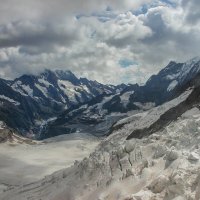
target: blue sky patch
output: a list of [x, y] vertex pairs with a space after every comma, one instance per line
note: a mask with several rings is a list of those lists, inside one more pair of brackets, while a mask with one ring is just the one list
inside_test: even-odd
[[166, 3], [166, 4], [171, 6], [175, 8], [177, 5], [176, 3], [170, 0], [162, 0], [160, 1]]
[[104, 22], [106, 22], [116, 18], [118, 15], [119, 14], [110, 8], [112, 7], [107, 7], [106, 10], [98, 12], [93, 12], [89, 14], [80, 14], [76, 15], [76, 19], [79, 19], [83, 17], [88, 17], [86, 18], [92, 17], [96, 17], [99, 21]]
[[138, 65], [138, 63], [136, 61], [127, 59], [123, 59], [119, 61], [119, 63], [121, 66], [121, 67], [125, 68], [129, 67], [133, 65]]

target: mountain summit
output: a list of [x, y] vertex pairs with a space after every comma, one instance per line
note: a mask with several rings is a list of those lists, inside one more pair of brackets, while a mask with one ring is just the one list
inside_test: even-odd
[[163, 69], [157, 74], [150, 77], [146, 84], [142, 86], [136, 85], [126, 85], [122, 84], [118, 86], [106, 85], [83, 78], [77, 78], [71, 71], [55, 70], [56, 71], [46, 70], [37, 76], [29, 75], [24, 75], [12, 81], [0, 80], [0, 99], [1, 103], [0, 110], [0, 120], [5, 122], [9, 126], [22, 133], [23, 136], [33, 135], [37, 137], [46, 138], [62, 134], [70, 133], [75, 131], [82, 130], [101, 135], [109, 134], [110, 127], [120, 119], [128, 116], [133, 113], [137, 113], [162, 104], [175, 98], [188, 88], [194, 86], [193, 82], [200, 72], [200, 60], [198, 57], [183, 63], [177, 63], [172, 61]]
[[72, 109], [68, 109], [64, 112], [54, 121], [50, 123], [46, 130], [46, 132], [43, 136], [44, 138], [66, 133], [70, 133], [79, 129], [83, 131], [89, 132], [93, 134], [101, 135], [110, 134], [110, 129], [119, 119], [130, 116], [134, 113], [137, 113], [148, 110], [152, 108], [160, 105], [177, 97], [190, 86], [191, 88], [195, 85], [190, 81], [195, 80], [195, 76], [198, 76], [200, 68], [200, 59], [196, 58], [184, 63], [177, 63], [172, 61], [163, 69], [156, 75], [151, 76], [144, 86], [134, 85], [128, 85], [119, 93], [103, 95], [98, 96], [86, 103], [76, 107]]
[[72, 106], [78, 105], [88, 101], [99, 95], [106, 94], [110, 94], [115, 93], [117, 89], [123, 89], [123, 86], [115, 87], [117, 86], [104, 85], [95, 81], [91, 81], [85, 78], [77, 78], [72, 72], [59, 70], [54, 71], [46, 70], [37, 76], [31, 75], [24, 75], [12, 81], [0, 80], [0, 99], [1, 103], [0, 112], [0, 120], [5, 121], [7, 125], [13, 128], [17, 129], [21, 132], [26, 135], [26, 131], [32, 134], [32, 132], [37, 132], [41, 124], [45, 123], [45, 120], [49, 120], [51, 118], [56, 116]]

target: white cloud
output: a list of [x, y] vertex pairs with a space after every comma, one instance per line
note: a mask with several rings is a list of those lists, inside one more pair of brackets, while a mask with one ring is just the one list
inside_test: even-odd
[[[136, 15], [132, 11], [144, 3], [151, 2], [150, 0], [138, 1], [127, 0], [123, 1], [101, 1], [87, 0], [83, 2], [79, 0], [71, 1], [58, 0], [58, 1], [49, 0], [47, 4], [46, 1], [32, 1], [7, 0], [6, 2], [2, 1], [0, 11], [0, 67], [1, 71], [0, 75], [4, 77], [15, 77], [25, 73], [36, 73], [40, 72], [45, 68], [56, 69], [54, 68], [70, 69], [78, 75], [97, 80], [106, 83], [135, 82], [144, 82], [151, 74], [156, 72], [171, 60], [183, 61], [188, 59], [197, 55], [200, 49], [199, 45], [200, 39], [200, 30], [198, 22], [198, 13], [192, 13], [193, 6], [200, 4], [195, 0], [191, 0], [189, 4], [184, 0], [173, 0], [178, 6], [172, 6], [165, 3], [161, 3], [156, 0], [153, 6], [148, 9], [147, 13]], [[139, 64], [127, 67], [129, 68], [122, 68], [118, 62], [123, 59], [135, 60]], [[86, 13], [81, 18], [76, 18], [76, 13]], [[114, 9], [110, 11], [105, 11], [106, 6], [110, 6]], [[99, 20], [105, 17], [106, 21]], [[92, 10], [97, 12], [92, 14]]]
[[30, 20], [31, 19], [45, 21], [51, 18], [51, 20], [57, 20], [59, 21], [67, 16], [72, 14], [79, 13], [85, 13], [105, 10], [108, 6], [116, 10], [124, 10], [137, 9], [141, 5], [145, 3], [151, 2], [153, 0], [133, 0], [100, 0], [102, 1], [96, 0], [58, 0], [28, 0], [0, 0], [0, 22], [6, 22], [24, 19]]

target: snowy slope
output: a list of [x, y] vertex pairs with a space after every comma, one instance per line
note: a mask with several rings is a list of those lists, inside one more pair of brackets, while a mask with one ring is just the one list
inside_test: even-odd
[[35, 100], [44, 104], [49, 102], [47, 101], [51, 101], [58, 104], [65, 105], [65, 107], [69, 107], [72, 105], [88, 101], [94, 97], [103, 93], [111, 93], [115, 92], [115, 87], [108, 86], [95, 82], [86, 79], [85, 78], [83, 82], [82, 79], [78, 79], [72, 72], [59, 70], [54, 71], [46, 70], [46, 71], [37, 76], [29, 75], [24, 75], [18, 78], [11, 83], [11, 87], [16, 91], [20, 93], [25, 96], [31, 96]]
[[[22, 200], [29, 199], [36, 200], [40, 199], [45, 200], [60, 200], [64, 199], [73, 200], [92, 200], [96, 199], [107, 200], [120, 200], [155, 199], [159, 200], [163, 199], [168, 200], [186, 199], [199, 200], [200, 196], [200, 177], [199, 173], [200, 167], [200, 149], [199, 145], [200, 141], [200, 132], [199, 128], [200, 118], [200, 110], [199, 112], [200, 99], [199, 95], [200, 87], [193, 88], [189, 89], [173, 100], [150, 110], [137, 114], [131, 116], [118, 122], [118, 123], [110, 136], [104, 139], [94, 152], [80, 162], [76, 162], [72, 167], [61, 170], [39, 181], [32, 184], [11, 188], [0, 195], [2, 200]], [[168, 117], [171, 113], [171, 110], [178, 115], [160, 128], [155, 130], [151, 134], [147, 134], [153, 124], [159, 124], [161, 119], [167, 114]], [[144, 134], [142, 138], [133, 138], [127, 141], [127, 137], [137, 130], [142, 130]]]
[[163, 69], [156, 75], [154, 75], [147, 81], [145, 85], [141, 87], [138, 91], [135, 91], [135, 93], [131, 95], [130, 100], [130, 105], [135, 103], [134, 102], [146, 103], [150, 102], [155, 104], [156, 105], [161, 105], [161, 104], [174, 98], [181, 94], [185, 89], [184, 86], [198, 75], [200, 71], [200, 58], [196, 58], [192, 59], [184, 63], [180, 63], [172, 62], [172, 61]]
[[[5, 142], [0, 144], [0, 184], [0, 200], [2, 190], [17, 185], [28, 184], [34, 181], [37, 181], [41, 179], [45, 176], [64, 168], [69, 167], [74, 164], [75, 160], [81, 160], [84, 156], [88, 156], [91, 151], [99, 144], [100, 140], [90, 135], [83, 133], [75, 133], [77, 134], [65, 135], [56, 137], [42, 141], [31, 141], [21, 137], [13, 135], [12, 139], [10, 139]], [[0, 138], [2, 133], [0, 129]], [[67, 159], [62, 159], [65, 157]]]
[[139, 112], [145, 108], [143, 107], [134, 105], [135, 111], [130, 111], [129, 113], [129, 109], [127, 106], [129, 99], [130, 95], [134, 93], [134, 89], [140, 87], [137, 85], [128, 85], [124, 90], [117, 94], [106, 94], [100, 95], [88, 102], [80, 106], [75, 107], [67, 110], [58, 117], [54, 122], [50, 123], [45, 132], [43, 132], [43, 137], [46, 138], [57, 135], [75, 132], [77, 130], [93, 134], [93, 132], [99, 136], [105, 135], [108, 133], [109, 129], [115, 122], [124, 117], [129, 116], [133, 112]]
[[148, 110], [165, 102], [169, 101], [178, 96], [183, 92], [191, 85], [194, 83], [190, 82], [198, 76], [200, 68], [200, 62], [199, 58], [195, 58], [185, 63], [181, 63], [171, 62], [163, 69], [156, 75], [154, 75], [148, 80], [144, 86], [134, 85], [129, 85], [123, 89], [120, 93], [103, 96], [99, 96], [88, 102], [87, 103], [73, 109], [68, 110], [59, 116], [57, 120], [49, 126], [46, 133], [44, 133], [44, 137], [47, 137], [59, 134], [70, 133], [75, 131], [78, 129], [83, 129], [81, 130], [92, 132], [93, 130], [100, 135], [105, 135], [109, 133], [109, 128], [117, 121], [121, 118], [129, 116], [132, 113], [136, 113]]
[[24, 135], [34, 135], [31, 133], [37, 133], [41, 131], [40, 128], [43, 122], [48, 120], [50, 118], [55, 117], [64, 111], [72, 106], [82, 104], [89, 101], [99, 95], [106, 94], [111, 94], [116, 92], [116, 90], [124, 89], [125, 85], [114, 86], [110, 85], [104, 85], [99, 83], [95, 81], [91, 81], [84, 78], [77, 78], [72, 72], [68, 71], [57, 70], [55, 71], [46, 70], [37, 76], [29, 75], [24, 75], [12, 81], [0, 80], [0, 120], [4, 121], [7, 125], [20, 131]]
[[6, 95], [0, 95], [0, 98], [1, 100], [5, 100], [17, 106], [21, 104], [20, 103], [10, 98], [5, 96]]

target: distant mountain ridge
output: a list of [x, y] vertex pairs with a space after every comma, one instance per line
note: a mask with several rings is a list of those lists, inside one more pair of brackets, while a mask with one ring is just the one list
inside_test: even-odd
[[8, 126], [15, 129], [23, 135], [30, 137], [36, 137], [41, 139], [63, 134], [71, 133], [75, 131], [86, 131], [101, 136], [109, 133], [110, 128], [120, 119], [128, 116], [134, 113], [145, 111], [169, 101], [177, 97], [189, 87], [194, 87], [193, 79], [196, 86], [199, 78], [197, 78], [200, 72], [200, 58], [196, 57], [184, 63], [177, 63], [172, 61], [156, 75], [151, 76], [144, 86], [139, 86], [138, 84], [130, 85], [121, 84], [117, 86], [100, 84], [96, 81], [92, 81], [85, 78], [77, 78], [71, 71], [55, 70], [56, 71], [46, 70], [37, 76], [31, 75], [24, 75], [12, 81], [0, 79], [0, 121], [4, 121]]
[[28, 75], [24, 75], [12, 81], [10, 85], [12, 89], [20, 93], [24, 96], [29, 96], [33, 98], [37, 101], [41, 100], [43, 101], [48, 99], [58, 104], [65, 104], [65, 107], [69, 107], [72, 105], [84, 102], [89, 100], [95, 96], [104, 93], [111, 93], [115, 92], [115, 86], [109, 86], [101, 84], [96, 81], [90, 81], [86, 78], [82, 78], [78, 79], [72, 72], [68, 71], [57, 70], [55, 71], [46, 70], [38, 76]]
[[44, 136], [44, 137], [50, 137], [61, 134], [66, 133], [70, 133], [77, 130], [77, 126], [78, 127], [85, 131], [90, 132], [97, 135], [103, 135], [108, 134], [110, 129], [112, 125], [120, 119], [126, 117], [130, 115], [134, 112], [139, 112], [151, 109], [153, 107], [160, 105], [173, 99], [177, 97], [189, 87], [193, 87], [195, 83], [192, 83], [192, 80], [195, 80], [198, 75], [200, 71], [200, 58], [197, 57], [188, 61], [184, 63], [177, 63], [172, 61], [163, 69], [156, 75], [151, 76], [144, 86], [134, 85], [129, 85], [123, 89], [120, 93], [104, 96], [99, 96], [88, 102], [87, 103], [73, 109], [68, 109], [55, 120], [50, 123]]
[[57, 70], [53, 71], [49, 70], [45, 70], [45, 71], [37, 76], [31, 75], [23, 75], [15, 80], [11, 81], [0, 79], [0, 100], [1, 104], [0, 109], [0, 120], [5, 121], [7, 125], [18, 130], [25, 135], [34, 133], [38, 131], [38, 127], [42, 124], [44, 120], [48, 120], [49, 118], [54, 117], [61, 113], [66, 109], [72, 107], [70, 106], [81, 104], [90, 100], [99, 95], [116, 93], [117, 90], [121, 90], [126, 86], [124, 85], [115, 86], [111, 85], [106, 85], [99, 83], [96, 81], [91, 81], [85, 78], [77, 78], [73, 73], [69, 71]]

